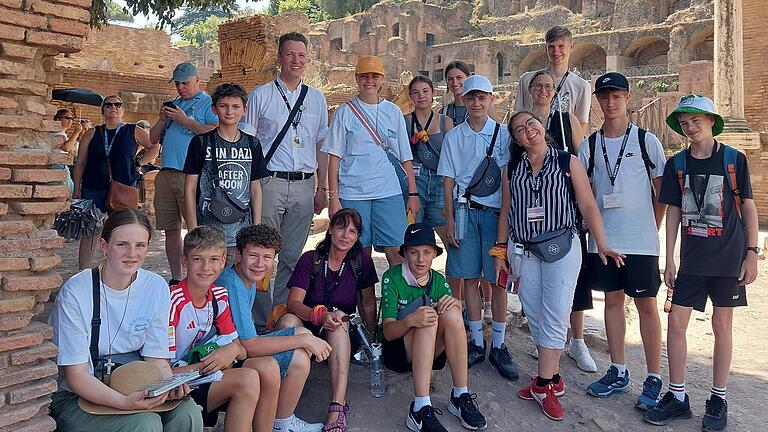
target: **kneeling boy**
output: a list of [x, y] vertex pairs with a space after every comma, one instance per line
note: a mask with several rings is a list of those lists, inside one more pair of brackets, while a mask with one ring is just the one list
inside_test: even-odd
[[412, 370], [415, 394], [406, 422], [407, 427], [416, 432], [446, 431], [437, 419], [429, 397], [431, 370], [444, 368], [447, 359], [450, 366], [454, 386], [447, 409], [459, 418], [465, 428], [473, 430], [483, 429], [488, 425], [479, 410], [474, 395], [469, 393], [467, 387], [467, 344], [459, 300], [451, 296], [451, 291], [444, 277], [431, 269], [432, 260], [444, 251], [436, 243], [433, 229], [426, 223], [411, 224], [406, 231], [404, 243], [398, 252], [407, 262], [392, 267], [383, 275], [382, 296], [382, 312], [384, 337], [383, 352], [384, 365], [400, 374]]
[[274, 432], [319, 432], [323, 427], [322, 423], [310, 424], [296, 417], [294, 413], [310, 370], [310, 353], [319, 362], [327, 358], [331, 350], [330, 346], [323, 340], [314, 336], [305, 328], [289, 328], [258, 336], [252, 317], [252, 309], [256, 294], [256, 284], [260, 283], [273, 269], [275, 257], [282, 243], [280, 235], [275, 229], [262, 224], [242, 228], [236, 235], [235, 265], [225, 269], [215, 283], [227, 289], [234, 322], [241, 341], [249, 357], [271, 356], [278, 362], [281, 380], [274, 427]]

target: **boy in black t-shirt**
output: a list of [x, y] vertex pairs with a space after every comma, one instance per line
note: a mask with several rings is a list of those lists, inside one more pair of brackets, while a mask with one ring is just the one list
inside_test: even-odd
[[[196, 136], [191, 140], [184, 165], [185, 181], [184, 195], [185, 211], [185, 220], [189, 231], [200, 225], [213, 226], [220, 229], [225, 233], [227, 241], [227, 262], [232, 263], [234, 258], [235, 236], [241, 228], [261, 222], [261, 204], [262, 196], [260, 179], [268, 175], [259, 142], [256, 138], [239, 130], [238, 125], [246, 110], [247, 94], [243, 88], [236, 84], [225, 83], [218, 86], [211, 96], [213, 112], [218, 115], [219, 121], [217, 128], [212, 131]], [[228, 201], [242, 207], [246, 214], [237, 222], [225, 223], [215, 217], [211, 209], [214, 199], [216, 183], [228, 194]], [[216, 148], [216, 161], [213, 160], [212, 151]]]
[[[702, 431], [723, 431], [727, 426], [727, 405], [725, 397], [732, 353], [733, 307], [747, 306], [745, 286], [753, 282], [757, 275], [758, 235], [757, 211], [753, 199], [746, 157], [741, 152], [716, 141], [713, 137], [722, 132], [724, 124], [722, 117], [715, 113], [713, 101], [703, 96], [689, 95], [682, 98], [678, 106], [667, 118], [667, 124], [678, 133], [690, 138], [691, 146], [666, 162], [659, 201], [668, 204], [666, 226], [666, 268], [664, 274], [665, 285], [674, 290], [668, 324], [667, 346], [670, 373], [669, 390], [654, 409], [647, 411], [642, 418], [649, 423], [663, 425], [675, 419], [692, 418], [688, 396], [685, 391], [686, 331], [692, 309], [704, 311], [708, 296], [713, 302], [712, 326], [715, 339], [713, 358], [713, 381], [702, 424]], [[680, 270], [676, 272], [674, 256], [678, 226], [681, 226]]]

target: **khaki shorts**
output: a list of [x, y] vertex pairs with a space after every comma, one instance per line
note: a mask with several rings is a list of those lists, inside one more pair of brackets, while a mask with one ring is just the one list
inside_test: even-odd
[[179, 171], [167, 170], [162, 170], [155, 176], [155, 190], [154, 203], [156, 223], [156, 229], [161, 230], [174, 230], [182, 228], [182, 217], [184, 206], [184, 184], [185, 174]]

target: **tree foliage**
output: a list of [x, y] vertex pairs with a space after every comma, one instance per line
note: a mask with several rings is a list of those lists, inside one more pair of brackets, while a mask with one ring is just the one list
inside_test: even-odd
[[365, 11], [378, 2], [377, 0], [318, 0], [318, 3], [321, 9], [332, 19], [339, 18]]
[[372, 5], [376, 4], [378, 0], [270, 0], [268, 13], [272, 15], [288, 11], [298, 11], [306, 13], [312, 22], [322, 21], [322, 20], [339, 18], [368, 10]]
[[180, 33], [184, 28], [201, 23], [212, 17], [216, 17], [224, 19], [228, 19], [241, 13], [241, 9], [239, 5], [235, 3], [232, 7], [227, 10], [225, 10], [222, 6], [215, 4], [205, 9], [188, 8], [184, 10], [183, 14], [177, 18], [173, 19], [171, 26], [173, 33]]
[[134, 20], [134, 16], [130, 14], [128, 10], [124, 8], [112, 0], [107, 0], [106, 7], [106, 19], [110, 21], [123, 22], [132, 23]]
[[224, 20], [223, 18], [215, 16], [209, 16], [206, 20], [198, 22], [194, 24], [186, 26], [178, 32], [181, 37], [192, 45], [199, 47], [203, 46], [207, 41], [215, 45], [218, 43], [218, 27]]
[[316, 0], [283, 0], [279, 2], [278, 9], [278, 13], [290, 12], [295, 11], [302, 12], [308, 15], [310, 22], [317, 22], [329, 19], [328, 14], [320, 7]]

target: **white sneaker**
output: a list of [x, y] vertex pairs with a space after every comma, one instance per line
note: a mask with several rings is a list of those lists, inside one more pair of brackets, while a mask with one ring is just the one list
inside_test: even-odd
[[597, 366], [589, 351], [589, 350], [583, 339], [571, 339], [571, 340], [565, 351], [568, 356], [576, 361], [578, 367], [582, 370], [588, 372], [597, 372]]
[[493, 317], [491, 302], [485, 302], [484, 304], [483, 315], [483, 319], [485, 323], [489, 325], [492, 323]]
[[282, 426], [278, 426], [276, 422], [272, 432], [321, 432], [324, 425], [323, 423], [309, 423], [292, 414], [284, 423]]
[[538, 349], [535, 345], [532, 350], [529, 354], [531, 357], [537, 360], [539, 359], [539, 354]]

